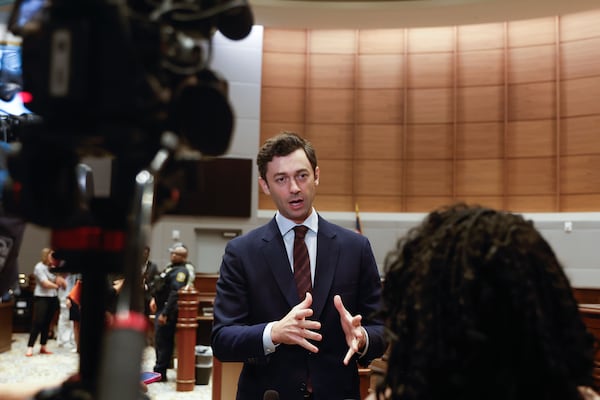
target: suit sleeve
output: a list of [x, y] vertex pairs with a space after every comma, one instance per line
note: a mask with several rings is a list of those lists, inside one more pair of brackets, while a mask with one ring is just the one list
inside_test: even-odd
[[384, 334], [384, 326], [383, 321], [375, 314], [380, 310], [382, 286], [378, 268], [369, 241], [363, 237], [363, 242], [361, 254], [361, 283], [358, 297], [359, 303], [358, 312], [363, 316], [362, 325], [367, 332], [369, 339], [369, 346], [366, 353], [358, 359], [359, 364], [366, 366], [375, 358], [380, 357], [384, 352], [387, 346]]
[[226, 362], [240, 362], [263, 363], [267, 360], [264, 354], [262, 335], [267, 322], [254, 324], [250, 323], [250, 305], [248, 289], [248, 281], [242, 258], [241, 251], [235, 239], [227, 244], [222, 261], [219, 278], [217, 282], [217, 292], [214, 307], [214, 320], [211, 340], [214, 355], [220, 360]]

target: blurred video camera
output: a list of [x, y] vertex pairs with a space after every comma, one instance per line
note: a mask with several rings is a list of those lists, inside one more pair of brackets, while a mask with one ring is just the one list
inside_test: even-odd
[[26, 106], [40, 118], [19, 128], [20, 153], [9, 159], [8, 167], [14, 184], [11, 196], [4, 196], [5, 208], [36, 224], [53, 228], [67, 224], [81, 204], [77, 187], [76, 166], [83, 156], [110, 156], [113, 160], [111, 198], [94, 210], [103, 224], [123, 227], [132, 195], [132, 182], [139, 170], [147, 166], [164, 144], [162, 140], [165, 131], [175, 135], [178, 144], [207, 156], [219, 156], [227, 151], [233, 129], [233, 114], [228, 98], [227, 82], [210, 69], [212, 37], [217, 30], [229, 39], [238, 40], [247, 36], [253, 27], [253, 16], [247, 0], [17, 0], [10, 17], [8, 30], [22, 38], [23, 85], [33, 98]]

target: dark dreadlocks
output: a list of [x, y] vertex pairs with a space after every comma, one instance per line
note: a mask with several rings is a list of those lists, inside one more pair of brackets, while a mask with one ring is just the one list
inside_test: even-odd
[[383, 292], [383, 312], [391, 344], [387, 373], [378, 390], [392, 389], [391, 399], [414, 400], [445, 399], [475, 400], [552, 399], [560, 400], [581, 399], [576, 387], [593, 385], [592, 374], [596, 342], [581, 320], [569, 281], [552, 249], [530, 222], [521, 216], [485, 208], [459, 204], [430, 213], [421, 224], [399, 240], [396, 250], [389, 253], [386, 259], [386, 273]]

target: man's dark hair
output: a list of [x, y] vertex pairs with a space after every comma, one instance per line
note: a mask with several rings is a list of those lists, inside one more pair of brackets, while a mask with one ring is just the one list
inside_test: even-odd
[[283, 131], [277, 135], [267, 140], [260, 149], [257, 158], [257, 164], [260, 177], [266, 181], [267, 164], [272, 161], [274, 157], [284, 157], [299, 149], [303, 149], [312, 167], [314, 173], [317, 166], [317, 160], [316, 153], [311, 143], [306, 140], [294, 132]]
[[387, 388], [392, 390], [391, 399], [431, 400], [444, 399], [476, 400], [549, 399], [564, 400], [581, 398], [577, 386], [593, 386], [593, 371], [596, 342], [583, 323], [569, 282], [551, 247], [530, 222], [518, 215], [476, 206], [458, 204], [429, 213], [420, 225], [409, 231], [386, 257], [382, 312], [391, 343], [386, 376], [378, 388], [378, 394]]

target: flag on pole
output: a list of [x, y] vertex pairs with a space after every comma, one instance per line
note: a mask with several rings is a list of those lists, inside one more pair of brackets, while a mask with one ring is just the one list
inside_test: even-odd
[[355, 231], [360, 234], [362, 234], [362, 228], [359, 213], [358, 203], [355, 203], [355, 212], [356, 216], [355, 223]]

